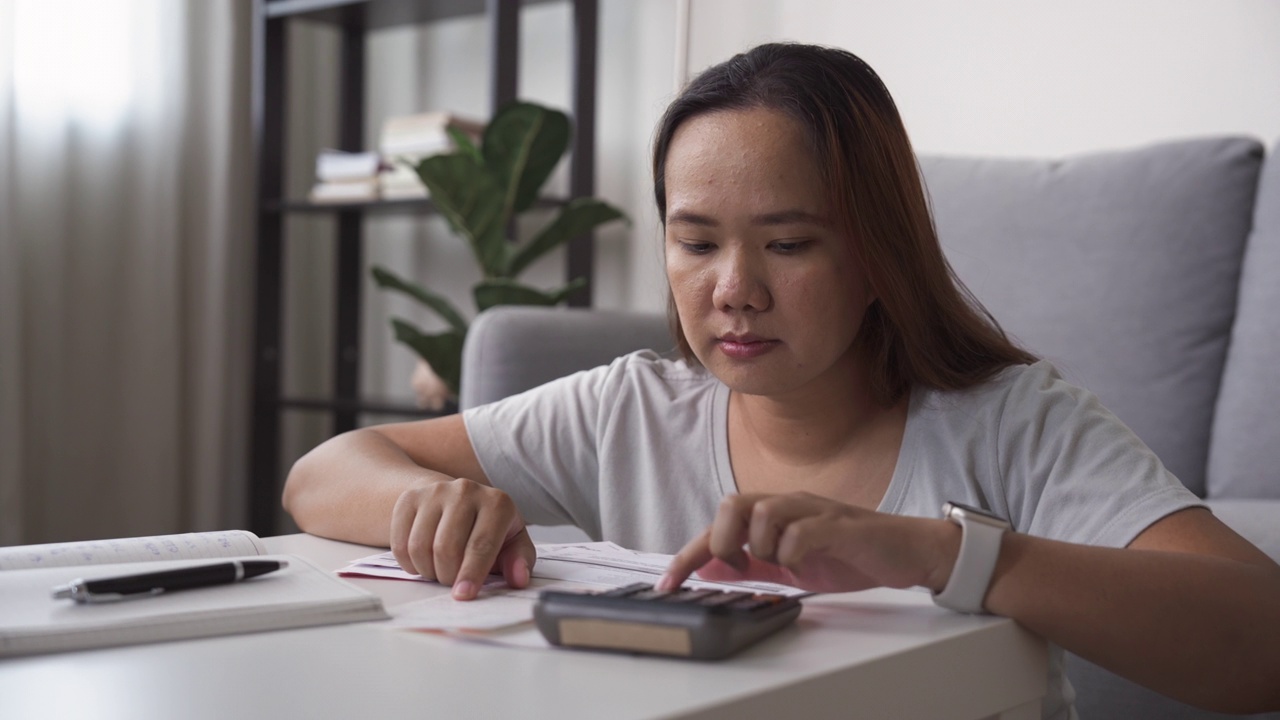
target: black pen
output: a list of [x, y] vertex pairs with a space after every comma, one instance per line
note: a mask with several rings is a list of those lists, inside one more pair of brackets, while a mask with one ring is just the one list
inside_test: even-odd
[[178, 590], [234, 583], [278, 570], [287, 566], [287, 561], [261, 560], [234, 560], [228, 562], [140, 574], [90, 580], [78, 579], [53, 589], [53, 598], [58, 599], [69, 598], [78, 603], [97, 603], [152, 596]]

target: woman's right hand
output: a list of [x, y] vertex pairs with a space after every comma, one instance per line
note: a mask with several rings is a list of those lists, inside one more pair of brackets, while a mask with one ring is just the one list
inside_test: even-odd
[[438, 476], [416, 481], [398, 497], [392, 512], [390, 530], [390, 546], [396, 559], [405, 571], [452, 586], [452, 596], [459, 601], [475, 598], [491, 572], [500, 571], [509, 585], [518, 588], [527, 587], [537, 553], [514, 502], [501, 490], [465, 478], [443, 479]]

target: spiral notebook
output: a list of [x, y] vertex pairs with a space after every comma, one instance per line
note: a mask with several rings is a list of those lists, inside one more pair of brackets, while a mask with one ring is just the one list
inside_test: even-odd
[[[236, 540], [226, 545], [224, 534], [212, 533], [187, 534], [206, 537], [170, 536], [103, 541], [94, 549], [78, 543], [0, 549], [0, 657], [253, 632], [388, 618], [380, 598], [299, 557], [262, 555], [262, 559], [287, 559], [289, 567], [251, 580], [112, 603], [84, 604], [52, 598], [52, 588], [79, 579], [93, 579], [206, 564], [225, 557], [259, 557], [257, 550], [265, 550], [255, 535], [236, 532]], [[185, 553], [195, 555], [182, 559], [166, 559]]]

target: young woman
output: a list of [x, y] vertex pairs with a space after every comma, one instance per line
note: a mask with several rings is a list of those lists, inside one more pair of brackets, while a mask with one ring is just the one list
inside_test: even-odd
[[1054, 644], [1045, 717], [1074, 716], [1061, 667], [1062, 647], [1185, 702], [1228, 711], [1280, 709], [1280, 567], [1213, 517], [1136, 437], [1088, 393], [1064, 383], [1051, 366], [1012, 344], [951, 275], [935, 236], [912, 150], [893, 101], [874, 71], [848, 52], [800, 45], [764, 45], [704, 72], [670, 107], [659, 127], [654, 154], [655, 194], [663, 225], [674, 334], [684, 362], [642, 352], [458, 416], [353, 431], [320, 445], [294, 466], [283, 501], [302, 529], [321, 535], [392, 548], [403, 568], [451, 585], [456, 599], [472, 599], [491, 569], [524, 587], [536, 558], [524, 523], [575, 524], [593, 536], [647, 551], [679, 552], [661, 585], [674, 588], [696, 569], [705, 577], [770, 579], [823, 592], [923, 585], [947, 608], [1007, 615]]

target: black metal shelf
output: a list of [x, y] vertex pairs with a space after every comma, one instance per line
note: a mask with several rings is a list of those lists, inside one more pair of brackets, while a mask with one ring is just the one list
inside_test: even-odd
[[[356, 23], [367, 29], [374, 30], [410, 24], [423, 24], [458, 17], [482, 15], [488, 8], [488, 0], [436, 0], [426, 3], [415, 0], [268, 0], [266, 10], [267, 18], [297, 18], [337, 25]], [[555, 0], [524, 0], [524, 4], [548, 3]]]
[[[269, 201], [264, 202], [262, 210], [269, 213], [290, 213], [319, 214], [356, 211], [363, 212], [394, 214], [400, 213], [429, 214], [439, 212], [431, 199], [421, 198], [348, 202], [317, 203], [307, 200], [297, 199]], [[548, 197], [535, 200], [535, 207], [555, 208], [565, 206], [570, 199], [562, 198]]]
[[[363, 281], [363, 217], [376, 214], [429, 214], [438, 212], [429, 198], [325, 205], [285, 197], [286, 104], [288, 80], [287, 25], [294, 21], [328, 23], [339, 30], [339, 113], [337, 150], [361, 151], [364, 140], [366, 38], [371, 31], [468, 15], [484, 15], [490, 26], [490, 106], [494, 110], [517, 98], [520, 6], [556, 0], [377, 0], [254, 0], [253, 136], [258, 162], [253, 409], [250, 456], [249, 529], [262, 535], [277, 532], [281, 481], [280, 414], [287, 409], [330, 412], [333, 435], [355, 428], [360, 413], [422, 414], [414, 408], [362, 398], [359, 392], [360, 299]], [[285, 398], [282, 387], [284, 228], [287, 215], [329, 216], [336, 223], [334, 379], [328, 399]], [[571, 114], [574, 124], [568, 177], [569, 198], [593, 196], [598, 0], [559, 0], [572, 6]], [[570, 240], [566, 255], [567, 277], [592, 277], [595, 254], [591, 235]], [[569, 299], [569, 305], [590, 306], [590, 283]], [[541, 203], [548, 206], [564, 205], [566, 199], [548, 198]]]

